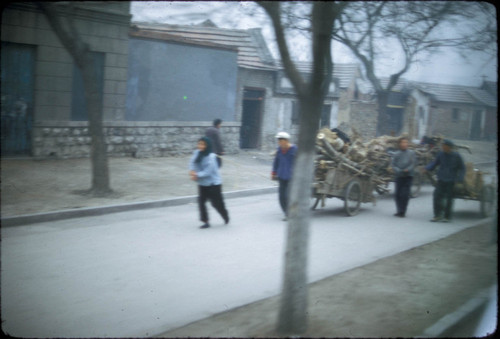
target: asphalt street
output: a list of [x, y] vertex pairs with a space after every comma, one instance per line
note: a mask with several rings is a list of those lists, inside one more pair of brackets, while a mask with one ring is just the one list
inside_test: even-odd
[[[1, 278], [3, 331], [15, 337], [138, 337], [153, 336], [209, 316], [276, 295], [280, 293], [286, 224], [283, 220], [275, 194], [226, 199], [231, 218], [230, 224], [226, 226], [213, 209], [209, 209], [213, 228], [199, 230], [197, 206], [193, 204], [126, 212], [13, 227], [2, 228]], [[407, 219], [395, 218], [392, 195], [378, 198], [377, 205], [363, 204], [359, 215], [346, 218], [341, 200], [329, 198], [326, 207], [312, 213], [309, 261], [309, 281], [313, 282], [446, 237], [470, 227], [479, 220], [479, 202], [458, 200], [455, 204], [455, 218], [452, 223], [430, 223], [432, 187], [424, 186], [420, 197], [411, 200]]]

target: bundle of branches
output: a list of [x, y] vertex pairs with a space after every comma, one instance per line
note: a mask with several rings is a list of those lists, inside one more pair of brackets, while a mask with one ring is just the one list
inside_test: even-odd
[[[393, 172], [391, 166], [391, 157], [398, 147], [400, 137], [382, 136], [364, 143], [354, 130], [354, 136], [351, 144], [345, 143], [339, 137], [336, 132], [333, 132], [327, 128], [322, 128], [317, 135], [316, 142], [317, 150], [319, 155], [316, 165], [316, 180], [321, 181], [325, 180], [329, 168], [336, 168], [341, 164], [350, 168], [357, 174], [369, 176], [379, 192], [386, 191], [388, 184], [393, 178]], [[419, 146], [412, 143], [411, 147], [416, 150]]]
[[[401, 136], [396, 137], [384, 135], [373, 139], [367, 142], [363, 142], [361, 136], [353, 128], [353, 134], [350, 139], [351, 143], [347, 143], [334, 132], [328, 128], [324, 128], [319, 131], [316, 140], [316, 147], [319, 156], [316, 161], [315, 179], [318, 181], [325, 181], [328, 170], [332, 168], [337, 168], [341, 165], [348, 168], [354, 173], [358, 175], [370, 176], [371, 181], [374, 183], [376, 190], [380, 193], [387, 191], [388, 183], [393, 180], [394, 176], [391, 166], [392, 157], [399, 148], [399, 143]], [[417, 155], [418, 163], [421, 166], [425, 165], [434, 159], [444, 139], [441, 135], [433, 137], [425, 137], [422, 143], [417, 143], [409, 142], [409, 148], [415, 151]], [[457, 145], [456, 147], [471, 151], [467, 146]]]
[[323, 181], [329, 168], [336, 168], [341, 164], [349, 169], [354, 173], [365, 176], [376, 176], [377, 174], [369, 161], [364, 161], [368, 159], [368, 153], [361, 142], [357, 141], [350, 145], [344, 142], [338, 135], [327, 128], [323, 128], [317, 135], [316, 142], [316, 146], [319, 156], [316, 162], [316, 180]]

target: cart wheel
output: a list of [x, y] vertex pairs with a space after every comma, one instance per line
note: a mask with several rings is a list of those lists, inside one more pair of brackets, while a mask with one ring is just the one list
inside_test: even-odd
[[492, 215], [494, 210], [495, 201], [494, 188], [491, 186], [484, 186], [481, 193], [480, 208], [481, 216], [484, 217], [488, 217]]
[[310, 206], [311, 210], [315, 210], [318, 204], [321, 199], [321, 196], [313, 195], [310, 199]]
[[417, 172], [416, 172], [413, 178], [412, 183], [410, 196], [411, 198], [415, 198], [418, 197], [419, 194], [421, 189], [422, 179], [421, 174]]
[[358, 214], [360, 207], [362, 195], [361, 192], [361, 185], [358, 180], [353, 180], [348, 183], [345, 192], [344, 201], [344, 205], [346, 213], [350, 216], [354, 216], [354, 215]]

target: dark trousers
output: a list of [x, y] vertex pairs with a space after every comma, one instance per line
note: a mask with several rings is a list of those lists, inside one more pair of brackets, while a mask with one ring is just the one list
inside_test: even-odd
[[221, 185], [204, 186], [198, 185], [199, 190], [198, 202], [200, 214], [200, 220], [208, 224], [209, 218], [205, 203], [209, 199], [212, 205], [222, 217], [222, 218], [227, 221], [228, 215], [222, 195], [221, 190]]
[[434, 216], [437, 217], [443, 216], [442, 214], [444, 213], [444, 218], [451, 219], [452, 215], [453, 202], [453, 198], [454, 182], [444, 182], [438, 180], [433, 194], [433, 198]]
[[410, 198], [412, 182], [413, 177], [409, 176], [404, 177], [400, 177], [396, 178], [395, 185], [395, 200], [397, 209], [397, 213], [400, 214], [405, 215], [407, 210], [408, 203]]
[[288, 203], [289, 188], [289, 184], [290, 180], [287, 180], [279, 179], [279, 199], [280, 205], [284, 213], [287, 215]]

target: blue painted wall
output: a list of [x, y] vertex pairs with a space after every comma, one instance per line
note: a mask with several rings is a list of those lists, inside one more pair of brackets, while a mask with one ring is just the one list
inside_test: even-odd
[[211, 121], [216, 118], [220, 118], [226, 121], [235, 121], [236, 96], [237, 84], [237, 52], [233, 51], [211, 48], [134, 38], [129, 39], [129, 60], [126, 107], [126, 119], [132, 121]]

